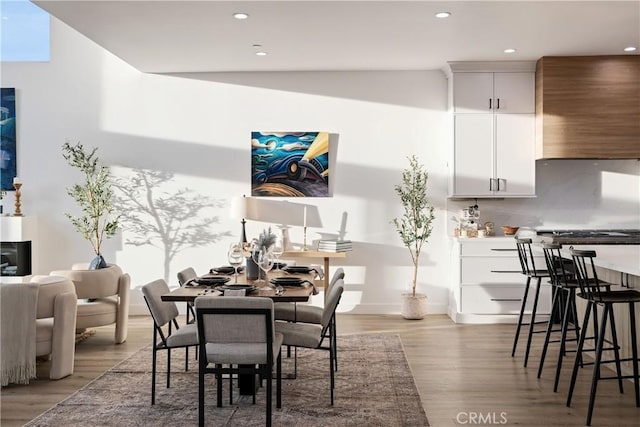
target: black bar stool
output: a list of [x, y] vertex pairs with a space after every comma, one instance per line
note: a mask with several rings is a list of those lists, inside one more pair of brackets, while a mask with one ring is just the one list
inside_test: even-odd
[[[592, 311], [598, 306], [603, 306], [603, 311], [598, 326], [596, 350], [586, 425], [591, 425], [594, 404], [599, 380], [610, 379], [618, 379], [619, 391], [623, 393], [623, 379], [633, 378], [635, 393], [636, 407], [640, 407], [640, 380], [635, 311], [635, 304], [640, 302], [640, 292], [632, 289], [614, 290], [606, 289], [607, 284], [598, 280], [593, 259], [597, 256], [594, 250], [578, 250], [570, 249], [575, 267], [576, 276], [580, 290], [578, 296], [586, 300], [587, 306], [583, 322], [582, 330], [585, 331]], [[621, 360], [618, 348], [614, 313], [613, 308], [614, 304], [628, 304], [629, 316], [632, 356]], [[609, 319], [615, 360], [603, 360], [602, 356], [607, 326], [607, 319]], [[567, 406], [570, 406], [580, 363], [579, 357], [575, 359], [567, 401]], [[615, 362], [617, 375], [613, 377], [602, 377], [600, 370], [601, 364]], [[633, 367], [633, 375], [622, 376], [620, 363], [630, 361]], [[577, 354], [580, 355], [583, 349], [585, 338], [583, 332], [578, 343]]]
[[[563, 360], [567, 353], [576, 351], [566, 349], [566, 342], [578, 342], [580, 334], [576, 305], [576, 291], [579, 287], [575, 274], [572, 260], [563, 258], [561, 254], [562, 245], [555, 243], [542, 243], [546, 263], [554, 290], [552, 306], [552, 313], [559, 309], [561, 328], [561, 337], [557, 340], [551, 340], [551, 333], [558, 331], [553, 329], [554, 318], [550, 318], [545, 336], [537, 377], [540, 378], [543, 368], [549, 343], [560, 343], [560, 349], [557, 362], [554, 383], [554, 392], [557, 392]], [[597, 314], [593, 316], [593, 327], [596, 335], [598, 331]], [[576, 338], [568, 339], [567, 335], [569, 331], [574, 331]], [[596, 336], [586, 336], [584, 340], [595, 340]], [[607, 290], [609, 290], [608, 284], [604, 284]], [[580, 358], [580, 366], [584, 365]], [[588, 351], [583, 348], [583, 352]], [[581, 358], [580, 354], [576, 356]]]
[[[549, 343], [560, 342], [560, 347], [554, 383], [554, 392], [557, 391], [562, 364], [562, 360], [567, 351], [566, 346], [566, 341], [573, 341], [577, 342], [579, 339], [579, 328], [577, 324], [577, 312], [575, 302], [575, 290], [579, 287], [573, 274], [569, 269], [570, 267], [560, 255], [560, 250], [563, 245], [552, 243], [543, 243], [542, 246], [548, 271], [550, 274], [551, 283], [553, 287], [552, 314], [559, 310], [561, 327], [561, 336], [559, 340], [551, 340], [551, 336], [552, 332], [558, 332], [553, 330], [554, 320], [553, 316], [550, 316], [547, 327], [539, 365], [537, 377], [541, 377], [544, 364]], [[568, 330], [575, 331], [575, 339], [567, 339]], [[571, 322], [571, 328], [568, 327]]]
[[[525, 353], [524, 366], [527, 367], [533, 333], [544, 333], [547, 330], [534, 330], [535, 324], [542, 324], [547, 322], [542, 321], [536, 322], [535, 320], [541, 284], [543, 278], [549, 278], [550, 276], [547, 270], [541, 270], [536, 268], [534, 259], [531, 247], [532, 239], [516, 239], [519, 259], [523, 273], [527, 278], [513, 344], [511, 356], [515, 356], [518, 341], [522, 325], [523, 326], [529, 325], [529, 328]], [[530, 284], [532, 279], [536, 279], [536, 285], [530, 321], [529, 323], [523, 323], [523, 319], [527, 302]]]

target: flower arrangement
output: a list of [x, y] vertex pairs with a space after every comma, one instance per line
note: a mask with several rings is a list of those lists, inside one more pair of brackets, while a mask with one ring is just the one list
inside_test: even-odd
[[259, 236], [257, 240], [256, 245], [257, 249], [264, 248], [268, 251], [275, 242], [277, 237], [272, 231], [270, 226], [268, 229], [262, 231]]

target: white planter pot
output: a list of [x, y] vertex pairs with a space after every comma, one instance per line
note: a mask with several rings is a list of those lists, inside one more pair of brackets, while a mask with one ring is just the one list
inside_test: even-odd
[[426, 314], [427, 296], [423, 294], [416, 293], [414, 297], [412, 293], [408, 293], [406, 294], [402, 294], [401, 305], [401, 314], [403, 318], [411, 320], [416, 320], [423, 319]]

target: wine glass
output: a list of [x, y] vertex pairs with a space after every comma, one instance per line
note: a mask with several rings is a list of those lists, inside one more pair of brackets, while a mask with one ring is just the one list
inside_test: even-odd
[[266, 248], [262, 247], [260, 250], [254, 251], [252, 256], [254, 261], [264, 273], [265, 280], [259, 277], [256, 282], [266, 284], [266, 280], [268, 271], [270, 271], [273, 266], [273, 256]]
[[231, 266], [233, 266], [235, 279], [234, 283], [237, 283], [238, 273], [238, 267], [242, 264], [244, 257], [243, 246], [239, 243], [231, 244], [228, 253], [228, 260]]
[[275, 259], [274, 263], [276, 267], [276, 271], [280, 269], [279, 257], [284, 253], [284, 249], [283, 242], [281, 237], [276, 237], [275, 241], [274, 242], [270, 248], [270, 250], [272, 254]]

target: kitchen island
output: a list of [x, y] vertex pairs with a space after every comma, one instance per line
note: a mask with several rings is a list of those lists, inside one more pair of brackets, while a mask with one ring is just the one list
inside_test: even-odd
[[[577, 250], [593, 250], [597, 253], [594, 261], [599, 280], [633, 289], [640, 290], [640, 245], [599, 245], [595, 244], [585, 245], [573, 245], [565, 244], [561, 251], [561, 255], [571, 258], [570, 249], [572, 247]], [[627, 304], [615, 304], [613, 309], [615, 317], [617, 335], [621, 359], [632, 357], [631, 340], [631, 331], [629, 317], [629, 308]], [[583, 319], [586, 303], [582, 298], [577, 298], [578, 319]], [[622, 362], [622, 368], [624, 375], [631, 375], [633, 366], [628, 362]], [[636, 330], [640, 330], [640, 316], [636, 316]], [[608, 326], [606, 338], [610, 343], [612, 338]], [[533, 245], [534, 250], [542, 252], [542, 248], [538, 245]], [[590, 330], [587, 334], [592, 335], [594, 331]], [[621, 288], [616, 285], [613, 290]], [[639, 308], [636, 307], [636, 314]]]

